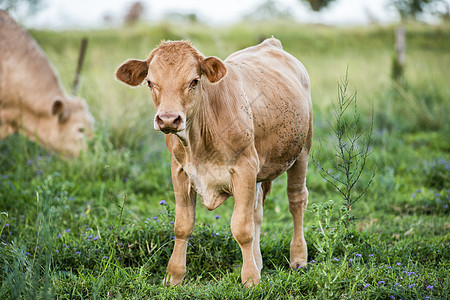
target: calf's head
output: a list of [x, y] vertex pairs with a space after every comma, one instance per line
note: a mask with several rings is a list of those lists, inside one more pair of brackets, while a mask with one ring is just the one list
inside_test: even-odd
[[87, 151], [87, 140], [92, 139], [93, 135], [94, 118], [91, 114], [85, 101], [79, 98], [73, 98], [69, 100], [56, 100], [53, 102], [52, 115], [56, 120], [53, 121], [54, 125], [56, 123], [54, 134], [50, 136], [50, 147], [59, 152], [71, 156], [78, 156], [81, 151]]
[[207, 79], [211, 84], [217, 82], [228, 72], [222, 61], [215, 57], [205, 57], [201, 54], [187, 42], [183, 41], [177, 42], [164, 42], [150, 54], [149, 58], [145, 60], [129, 60], [122, 64], [115, 73], [118, 80], [135, 87], [145, 81], [150, 88], [155, 109], [154, 128], [165, 133], [175, 133], [184, 131], [198, 110], [202, 100], [203, 85]]
[[49, 114], [37, 114], [33, 112], [23, 111], [23, 129], [26, 135], [33, 139], [37, 136], [40, 143], [44, 146], [48, 148], [64, 155], [73, 157], [79, 155], [81, 151], [87, 151], [87, 140], [93, 138], [93, 131], [94, 119], [91, 114], [85, 101], [79, 98], [66, 99], [58, 96], [53, 100], [49, 109]]

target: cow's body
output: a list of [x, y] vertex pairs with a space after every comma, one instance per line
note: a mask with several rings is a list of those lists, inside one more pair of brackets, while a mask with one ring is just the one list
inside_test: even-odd
[[85, 135], [92, 136], [93, 119], [84, 100], [76, 98], [69, 99], [64, 91], [56, 71], [33, 38], [26, 32], [4, 11], [0, 11], [0, 139], [19, 131], [32, 140], [36, 139], [39, 143], [48, 148], [69, 155], [78, 155], [81, 150], [85, 150], [87, 146], [85, 139]]
[[[186, 171], [195, 189], [202, 198], [203, 203], [210, 211], [220, 205], [232, 192], [232, 186], [230, 172], [235, 166], [237, 158], [245, 151], [251, 151], [257, 173], [257, 182], [271, 181], [287, 170], [297, 159], [304, 145], [300, 141], [311, 136], [312, 124], [311, 104], [309, 94], [309, 78], [303, 66], [293, 57], [283, 51], [278, 41], [271, 39], [262, 44], [237, 52], [226, 59], [227, 76], [214, 85], [204, 80], [203, 85], [205, 91], [202, 106], [205, 115], [199, 114], [191, 128], [190, 136], [197, 136], [195, 145], [184, 147], [177, 135], [166, 135], [167, 145], [177, 163]], [[207, 129], [211, 132], [204, 136], [200, 136], [201, 131]]]
[[[272, 38], [259, 45], [236, 52], [222, 62], [215, 58], [194, 57], [194, 61], [200, 60], [197, 72], [194, 64], [183, 65], [187, 58], [178, 59], [181, 55], [171, 53], [176, 42], [164, 43], [152, 53], [146, 62], [147, 68], [144, 76], [152, 87], [156, 110], [155, 127], [166, 133], [166, 144], [172, 155], [172, 175], [176, 200], [175, 247], [167, 270], [171, 285], [180, 282], [185, 273], [186, 240], [193, 231], [196, 193], [200, 195], [204, 205], [211, 210], [219, 206], [232, 194], [236, 200], [231, 223], [233, 235], [241, 247], [243, 257], [242, 278], [243, 283], [251, 284], [259, 281], [262, 262], [259, 246], [259, 237], [264, 199], [270, 188], [271, 181], [284, 172], [288, 171], [288, 185], [289, 207], [294, 219], [294, 235], [291, 246], [291, 266], [295, 268], [306, 264], [306, 244], [303, 237], [302, 222], [308, 194], [305, 183], [307, 159], [312, 137], [312, 110], [309, 81], [306, 70], [298, 60], [283, 50], [279, 41]], [[126, 63], [117, 72], [118, 78], [132, 85], [130, 66], [135, 74], [144, 72], [145, 66], [135, 69], [135, 61]], [[157, 84], [170, 76], [182, 77], [180, 81], [164, 84]], [[174, 73], [161, 75], [159, 70], [171, 68], [166, 66], [173, 66]], [[169, 99], [185, 99], [172, 105]], [[169, 86], [182, 88], [173, 90]]]

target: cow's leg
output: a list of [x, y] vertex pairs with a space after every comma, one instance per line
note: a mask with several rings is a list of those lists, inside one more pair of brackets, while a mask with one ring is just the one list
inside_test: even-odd
[[242, 283], [248, 286], [259, 283], [260, 273], [255, 261], [255, 257], [253, 248], [253, 244], [255, 233], [254, 215], [255, 205], [256, 183], [256, 172], [252, 170], [250, 172], [239, 170], [234, 170], [232, 177], [233, 189], [233, 195], [235, 200], [234, 209], [231, 220], [231, 230], [234, 237], [241, 249], [243, 260], [241, 272], [241, 277]]
[[305, 266], [307, 262], [307, 246], [304, 238], [303, 229], [303, 216], [307, 206], [308, 200], [308, 191], [306, 185], [306, 177], [308, 154], [306, 150], [303, 150], [300, 156], [290, 169], [287, 172], [288, 177], [287, 186], [287, 193], [289, 201], [289, 209], [293, 219], [293, 236], [290, 247], [290, 264], [291, 268], [296, 269], [301, 266]]
[[186, 272], [186, 255], [188, 240], [193, 231], [195, 220], [195, 214], [196, 194], [189, 184], [189, 178], [182, 168], [176, 163], [172, 161], [172, 177], [176, 203], [176, 212], [174, 228], [175, 234], [175, 242], [172, 254], [168, 264], [166, 276], [163, 283], [173, 285], [179, 284], [182, 280]]
[[260, 240], [261, 226], [263, 218], [263, 209], [265, 201], [266, 196], [270, 190], [271, 186], [271, 182], [257, 183], [256, 199], [254, 217], [255, 230], [255, 234], [253, 244], [253, 250], [256, 264], [258, 268], [259, 272], [261, 272], [263, 265], [262, 257], [260, 249]]
[[256, 264], [260, 273], [263, 267], [262, 257], [260, 249], [260, 238], [261, 226], [263, 218], [263, 199], [264, 193], [260, 183], [258, 182], [256, 191], [255, 204], [254, 219], [255, 233], [253, 243], [253, 251]]

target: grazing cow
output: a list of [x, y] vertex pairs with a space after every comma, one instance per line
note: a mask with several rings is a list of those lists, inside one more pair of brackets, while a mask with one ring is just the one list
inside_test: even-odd
[[134, 87], [145, 80], [150, 88], [155, 108], [154, 128], [165, 133], [166, 145], [172, 156], [171, 172], [176, 201], [175, 242], [164, 283], [179, 284], [186, 273], [186, 258], [187, 240], [193, 231], [195, 214], [196, 194], [200, 194], [202, 203], [210, 210], [215, 209], [232, 195], [235, 201], [231, 222], [231, 232], [241, 248], [243, 260], [241, 276], [244, 285], [258, 284], [263, 266], [259, 243], [264, 201], [271, 187], [271, 181], [286, 171], [288, 176], [287, 191], [294, 226], [290, 252], [290, 266], [295, 269], [307, 263], [307, 248], [303, 233], [303, 215], [307, 205], [308, 193], [305, 182], [308, 154], [312, 139], [312, 109], [309, 77], [303, 65], [295, 58], [283, 50], [279, 40], [270, 38], [258, 45], [236, 52], [223, 61], [215, 57], [205, 57], [186, 41], [164, 42], [152, 52], [147, 60], [130, 60], [121, 65], [116, 72], [116, 78]]
[[83, 150], [87, 149], [86, 137], [92, 137], [92, 129], [94, 120], [84, 100], [77, 98], [69, 98], [66, 94], [59, 79], [56, 71], [38, 45], [29, 34], [22, 29], [5, 11], [0, 10], [0, 138], [4, 138], [17, 132], [23, 134], [31, 140], [35, 140], [43, 146], [50, 149], [69, 156], [76, 156]]

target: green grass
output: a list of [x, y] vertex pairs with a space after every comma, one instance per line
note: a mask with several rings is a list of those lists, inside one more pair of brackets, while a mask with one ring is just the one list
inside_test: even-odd
[[[177, 26], [167, 23], [94, 31], [31, 31], [58, 69], [66, 89], [70, 90], [76, 66], [78, 48], [82, 37], [89, 37], [88, 51], [81, 79], [80, 95], [86, 99], [96, 120], [96, 135], [88, 151], [77, 160], [67, 160], [56, 157], [20, 136], [13, 136], [0, 142], [0, 299], [96, 298], [221, 299], [324, 299], [341, 298], [364, 299], [446, 299], [449, 286], [449, 269], [450, 135], [450, 85], [450, 26], [410, 25], [407, 29], [407, 60], [404, 83], [398, 86], [390, 80], [394, 35], [394, 27], [340, 28], [302, 25], [281, 22], [268, 24], [243, 23], [224, 28], [208, 28], [203, 25]], [[260, 286], [245, 289], [240, 283], [241, 254], [228, 226], [233, 206], [232, 199], [210, 213], [200, 203], [197, 207], [197, 222], [188, 250], [186, 283], [177, 287], [163, 287], [161, 283], [173, 245], [174, 200], [170, 175], [170, 156], [164, 145], [163, 135], [153, 130], [153, 108], [148, 90], [143, 87], [131, 89], [113, 79], [116, 68], [128, 58], [145, 58], [161, 39], [190, 39], [203, 54], [225, 58], [231, 53], [272, 35], [280, 39], [284, 47], [304, 63], [311, 77], [314, 114], [314, 155], [320, 162], [334, 150], [324, 147], [335, 139], [328, 123], [332, 118], [332, 103], [337, 93], [337, 85], [348, 67], [351, 90], [357, 90], [358, 107], [361, 117], [357, 126], [361, 131], [370, 127], [372, 109], [374, 116], [374, 135], [367, 170], [376, 169], [376, 175], [369, 190], [351, 209], [355, 217], [349, 242], [343, 238], [339, 221], [340, 197], [320, 176], [316, 166], [311, 161], [307, 180], [310, 204], [305, 216], [305, 229], [310, 265], [296, 272], [289, 271], [289, 246], [292, 227], [285, 190], [286, 176], [276, 179], [265, 206], [261, 246], [264, 264]], [[327, 222], [328, 229], [323, 231], [316, 229]], [[328, 207], [329, 199], [334, 200], [334, 208]]]

